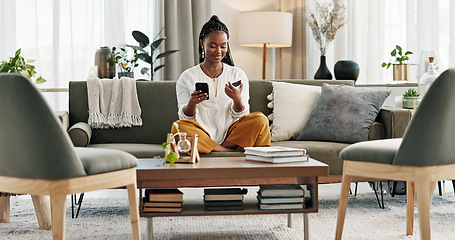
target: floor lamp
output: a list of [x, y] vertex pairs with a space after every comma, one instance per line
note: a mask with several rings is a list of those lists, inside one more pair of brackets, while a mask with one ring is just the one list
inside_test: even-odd
[[262, 79], [265, 79], [266, 67], [266, 48], [290, 47], [292, 44], [292, 14], [288, 12], [270, 11], [262, 11], [258, 12], [241, 12], [239, 18], [239, 42], [241, 46], [254, 47], [263, 47], [263, 60]]

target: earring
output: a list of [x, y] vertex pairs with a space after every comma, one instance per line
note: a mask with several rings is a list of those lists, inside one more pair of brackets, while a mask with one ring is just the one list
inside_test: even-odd
[[205, 57], [205, 52], [203, 48], [202, 50], [202, 59], [206, 58]]

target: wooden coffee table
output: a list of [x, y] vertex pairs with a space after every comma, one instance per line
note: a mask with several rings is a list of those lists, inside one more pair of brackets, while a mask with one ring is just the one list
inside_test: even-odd
[[[246, 161], [244, 157], [218, 157], [216, 158], [202, 158], [198, 163], [192, 164], [162, 164], [163, 160], [153, 159], [139, 159], [139, 164], [137, 167], [137, 175], [138, 187], [140, 190], [140, 217], [147, 217], [147, 227], [148, 239], [153, 239], [152, 218], [156, 217], [175, 216], [194, 216], [227, 215], [268, 214], [288, 214], [288, 227], [292, 226], [290, 214], [295, 213], [304, 213], [304, 239], [309, 239], [308, 228], [308, 213], [314, 213], [318, 212], [318, 177], [328, 175], [328, 165], [313, 159], [305, 162], [274, 164]], [[142, 210], [142, 188], [167, 188], [202, 187], [247, 186], [255, 186], [264, 184], [302, 184], [306, 185], [310, 191], [310, 196], [305, 196], [305, 208], [301, 210], [260, 210], [256, 201], [244, 201], [244, 209], [237, 211], [206, 211], [203, 204], [202, 195], [200, 201], [195, 201], [185, 200], [181, 213], [144, 213]]]

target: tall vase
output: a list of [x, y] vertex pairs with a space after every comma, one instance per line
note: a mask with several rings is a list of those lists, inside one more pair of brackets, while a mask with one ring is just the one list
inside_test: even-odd
[[314, 76], [314, 79], [327, 79], [332, 80], [332, 75], [329, 70], [326, 64], [326, 56], [321, 56], [320, 59], [320, 65], [317, 71]]
[[113, 57], [111, 53], [111, 50], [107, 47], [102, 47], [96, 51], [95, 58], [95, 64], [98, 68], [98, 77], [101, 78], [110, 78], [110, 79], [114, 78], [115, 74], [115, 65], [110, 65], [107, 61], [108, 59]]

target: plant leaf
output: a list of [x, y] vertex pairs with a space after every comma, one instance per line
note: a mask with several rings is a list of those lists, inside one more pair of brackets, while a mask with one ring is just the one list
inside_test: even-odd
[[165, 27], [161, 28], [157, 35], [155, 36], [154, 41], [156, 38], [157, 40], [159, 36], [160, 36], [164, 29], [164, 28]]
[[0, 68], [0, 72], [4, 72], [8, 73], [10, 71], [10, 67], [8, 66], [3, 67], [1, 70]]
[[166, 147], [171, 143], [169, 142], [166, 142], [162, 143], [162, 148], [165, 149], [166, 149]]
[[137, 31], [133, 31], [132, 34], [133, 38], [140, 43], [140, 46], [143, 47], [147, 46], [150, 42], [149, 38], [143, 33], [139, 31], [135, 30]]
[[165, 38], [161, 38], [154, 41], [150, 46], [151, 46], [151, 50], [153, 51], [157, 49], [161, 43], [161, 42], [165, 40], [167, 38], [163, 37]]
[[154, 68], [153, 72], [156, 72], [165, 66], [165, 64], [161, 65], [160, 65]]
[[150, 56], [146, 53], [141, 53], [143, 54], [139, 54], [139, 58], [144, 61], [150, 64], [152, 63], [152, 60], [151, 56]]
[[35, 84], [40, 84], [46, 82], [46, 80], [40, 76], [36, 79]]
[[169, 163], [174, 164], [176, 162], [177, 158], [177, 154], [174, 152], [170, 152], [167, 156], [166, 158]]
[[19, 48], [15, 53], [15, 57], [19, 56], [21, 52], [21, 48]]
[[179, 50], [168, 50], [170, 51], [166, 51], [157, 55], [156, 59], [157, 59], [167, 56], [176, 52], [181, 51]]
[[146, 67], [143, 67], [141, 70], [141, 74], [146, 74], [150, 69]]
[[133, 49], [137, 49], [139, 47], [137, 46], [127, 44], [124, 46], [129, 47]]
[[391, 56], [395, 57], [397, 53], [397, 50], [395, 49], [391, 52]]

